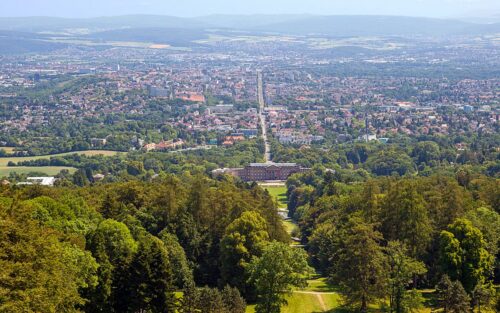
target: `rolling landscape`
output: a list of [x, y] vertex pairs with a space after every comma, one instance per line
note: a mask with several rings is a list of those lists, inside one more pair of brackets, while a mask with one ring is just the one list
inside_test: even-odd
[[24, 0], [18, 3], [0, 2], [0, 313], [384, 313], [500, 313], [500, 7], [496, 1], [425, 0], [413, 2], [388, 0], [322, 1], [263, 1], [192, 0], [168, 4], [159, 0], [46, 1]]

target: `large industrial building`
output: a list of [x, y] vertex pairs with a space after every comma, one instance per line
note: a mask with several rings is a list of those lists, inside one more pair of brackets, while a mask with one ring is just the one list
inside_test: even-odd
[[291, 174], [307, 172], [310, 168], [304, 168], [295, 163], [271, 163], [252, 163], [244, 168], [229, 168], [217, 169], [212, 172], [214, 176], [225, 174], [234, 175], [232, 176], [238, 177], [245, 181], [282, 181], [287, 179]]

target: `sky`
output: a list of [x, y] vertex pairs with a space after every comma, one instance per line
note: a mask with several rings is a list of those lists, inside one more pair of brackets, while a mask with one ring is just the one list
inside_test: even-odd
[[439, 17], [461, 17], [500, 16], [500, 0], [0, 0], [0, 16], [7, 17], [31, 16], [86, 17], [111, 16], [133, 14], [156, 14], [188, 17], [215, 14], [313, 14], [330, 15], [343, 14], [393, 15]]

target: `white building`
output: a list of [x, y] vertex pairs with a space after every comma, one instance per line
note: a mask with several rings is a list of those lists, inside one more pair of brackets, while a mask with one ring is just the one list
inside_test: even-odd
[[56, 179], [55, 177], [28, 177], [27, 180], [27, 182], [21, 182], [17, 184], [19, 185], [35, 185], [50, 186], [54, 186]]

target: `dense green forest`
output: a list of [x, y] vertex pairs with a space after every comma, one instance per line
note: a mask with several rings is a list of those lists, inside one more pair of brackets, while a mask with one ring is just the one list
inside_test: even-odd
[[[346, 299], [347, 304], [363, 312], [372, 304], [388, 298], [390, 312], [416, 312], [423, 300], [416, 290], [441, 286], [440, 305], [447, 312], [469, 312], [472, 306], [475, 310], [493, 305], [496, 291], [494, 285], [498, 283], [499, 264], [498, 259], [500, 231], [500, 185], [498, 180], [479, 175], [470, 175], [459, 171], [455, 177], [436, 175], [418, 178], [403, 178], [387, 177], [368, 180], [362, 183], [345, 183], [337, 173], [317, 171], [292, 177], [288, 181], [289, 215], [299, 223], [301, 243], [307, 245], [312, 264], [335, 284], [339, 285]], [[463, 295], [461, 310], [446, 307], [459, 304], [451, 303]]]
[[342, 174], [318, 168], [308, 173], [293, 176], [287, 181], [289, 214], [299, 224], [299, 231], [291, 235], [300, 238], [305, 248], [294, 248], [278, 214], [276, 201], [261, 187], [225, 177], [214, 180], [202, 174], [162, 174], [148, 182], [133, 180], [127, 182], [89, 183], [82, 187], [71, 184], [50, 188], [39, 186], [3, 186], [0, 192], [0, 312], [245, 312], [246, 303], [257, 303], [256, 312], [279, 312], [286, 293], [296, 287], [303, 287], [314, 270], [327, 277], [333, 285], [338, 286], [346, 308], [363, 312], [376, 303], [391, 312], [418, 312], [423, 301], [420, 289], [435, 289], [436, 308], [446, 308], [447, 312], [468, 312], [472, 309], [498, 310], [496, 287], [499, 269], [498, 258], [500, 231], [500, 185], [497, 179], [459, 171], [456, 176], [435, 175], [409, 178], [387, 177], [354, 182]]
[[[270, 241], [288, 243], [289, 238], [275, 209], [275, 204], [270, 196], [256, 185], [236, 184], [229, 181], [216, 181], [200, 176], [165, 176], [152, 183], [133, 182], [78, 188], [45, 188], [38, 186], [26, 188], [5, 188], [1, 190], [0, 206], [1, 226], [0, 261], [0, 312], [171, 312], [176, 308], [185, 312], [193, 312], [210, 301], [214, 306], [209, 312], [244, 312], [245, 303], [240, 293], [248, 299], [255, 299], [256, 295], [249, 289], [243, 271], [253, 256], [261, 255]], [[181, 301], [176, 296], [175, 291], [185, 291]], [[195, 289], [194, 284], [211, 288]], [[276, 248], [288, 248], [287, 243]]]

